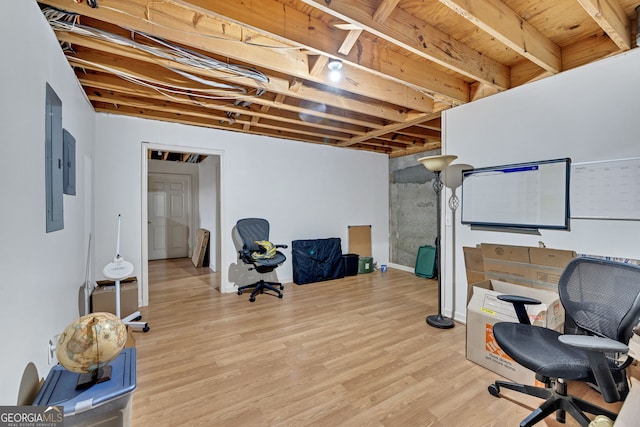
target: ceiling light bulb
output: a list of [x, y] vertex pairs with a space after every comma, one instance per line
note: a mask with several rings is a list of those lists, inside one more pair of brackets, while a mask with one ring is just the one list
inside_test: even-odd
[[328, 65], [328, 69], [331, 71], [340, 71], [342, 68], [342, 63], [341, 61], [336, 59], [333, 59], [329, 61]]
[[336, 82], [340, 80], [342, 76], [342, 63], [341, 61], [336, 59], [331, 59], [333, 60], [330, 60], [327, 66], [330, 71], [329, 72], [329, 78], [332, 82]]
[[338, 82], [341, 78], [342, 76], [341, 72], [336, 70], [333, 70], [329, 72], [329, 77], [330, 81], [334, 82]]

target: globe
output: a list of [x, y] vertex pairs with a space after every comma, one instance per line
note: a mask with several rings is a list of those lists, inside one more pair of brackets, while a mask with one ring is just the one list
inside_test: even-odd
[[56, 355], [59, 362], [67, 370], [78, 373], [88, 373], [97, 377], [98, 371], [118, 356], [124, 347], [127, 336], [126, 326], [117, 316], [106, 312], [98, 312], [83, 316], [68, 325], [59, 338], [56, 349]]

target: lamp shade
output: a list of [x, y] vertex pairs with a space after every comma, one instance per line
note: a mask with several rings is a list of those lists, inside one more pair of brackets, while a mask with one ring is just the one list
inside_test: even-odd
[[466, 164], [451, 164], [443, 173], [443, 181], [445, 186], [451, 189], [455, 189], [461, 185], [463, 176], [462, 173], [465, 170], [472, 170], [473, 166]]
[[454, 155], [438, 155], [436, 156], [431, 156], [419, 158], [418, 162], [422, 163], [426, 168], [432, 172], [439, 172], [447, 168], [449, 164], [458, 157]]

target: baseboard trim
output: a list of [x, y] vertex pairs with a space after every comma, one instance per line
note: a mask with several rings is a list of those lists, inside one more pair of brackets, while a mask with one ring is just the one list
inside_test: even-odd
[[408, 272], [414, 273], [414, 269], [413, 267], [409, 267], [393, 263], [390, 263], [389, 262], [388, 267], [397, 269]]

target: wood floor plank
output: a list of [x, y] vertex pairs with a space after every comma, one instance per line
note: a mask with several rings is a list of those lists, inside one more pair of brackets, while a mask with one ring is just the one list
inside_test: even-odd
[[[424, 318], [437, 310], [437, 282], [394, 269], [308, 285], [285, 284], [284, 299], [259, 294], [253, 304], [246, 295], [219, 293], [219, 276], [204, 268], [195, 268], [189, 259], [149, 262], [149, 306], [140, 310], [152, 329], [147, 333], [136, 333], [137, 361], [137, 388], [134, 392], [132, 422], [134, 426], [403, 426], [515, 426], [539, 404], [539, 400], [506, 391], [501, 399], [488, 395], [487, 386], [497, 378], [495, 374], [465, 359], [465, 326], [460, 324], [449, 330], [430, 328]], [[589, 389], [577, 388], [581, 397], [602, 404], [598, 394]], [[542, 426], [559, 426], [552, 417], [542, 422]], [[565, 426], [576, 426], [572, 419]]]

